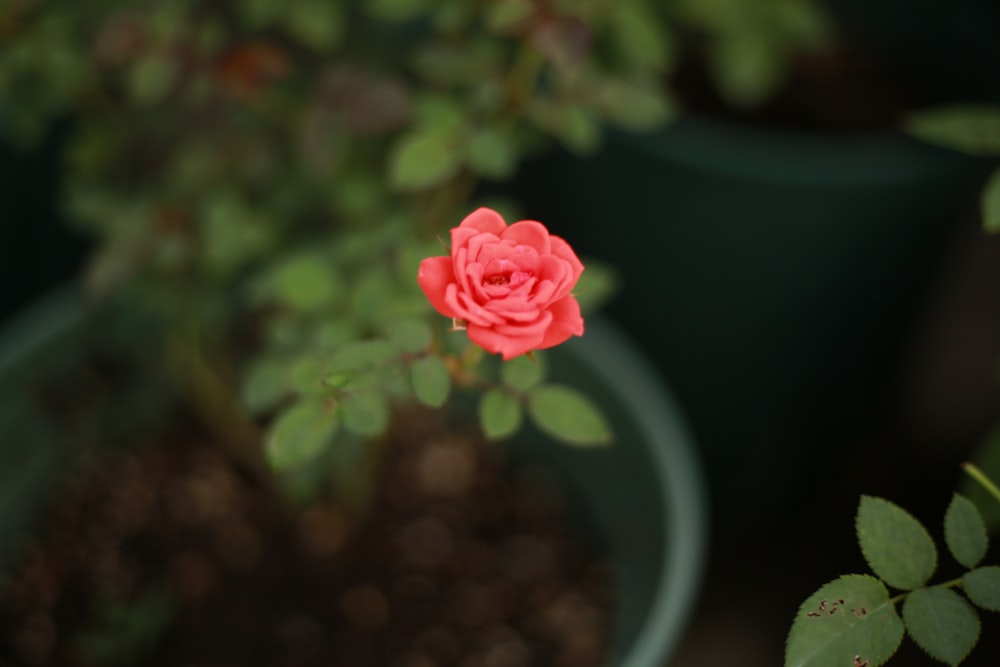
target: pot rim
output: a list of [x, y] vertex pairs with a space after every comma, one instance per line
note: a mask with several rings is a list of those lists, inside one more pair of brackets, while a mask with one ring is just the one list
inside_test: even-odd
[[704, 478], [687, 425], [673, 396], [635, 345], [609, 319], [588, 317], [585, 336], [572, 340], [567, 347], [578, 356], [601, 378], [620, 392], [635, 424], [645, 437], [658, 479], [661, 508], [667, 524], [661, 573], [650, 609], [622, 664], [632, 666], [661, 666], [673, 652], [683, 633], [701, 584], [707, 547], [708, 506]]

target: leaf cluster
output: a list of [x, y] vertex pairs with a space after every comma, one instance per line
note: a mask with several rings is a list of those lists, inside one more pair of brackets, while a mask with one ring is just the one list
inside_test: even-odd
[[[823, 586], [801, 604], [788, 636], [785, 658], [786, 667], [832, 666], [877, 667], [886, 663], [896, 652], [906, 633], [931, 657], [948, 665], [959, 665], [973, 649], [980, 636], [979, 610], [1000, 611], [1000, 565], [981, 565], [989, 546], [986, 526], [977, 507], [963, 495], [955, 494], [944, 515], [943, 530], [946, 547], [953, 559], [966, 570], [960, 577], [944, 582], [930, 583], [938, 565], [938, 549], [928, 530], [908, 512], [887, 500], [863, 495], [855, 518], [859, 546], [873, 574], [847, 574]], [[889, 587], [901, 592], [890, 597]]]
[[[249, 420], [266, 423], [264, 459], [294, 493], [305, 498], [332, 477], [348, 488], [377, 463], [377, 443], [402, 403], [442, 407], [459, 388], [483, 392], [478, 415], [490, 438], [512, 437], [526, 416], [540, 429], [573, 445], [609, 442], [611, 431], [596, 406], [574, 389], [544, 381], [542, 360], [490, 366], [430, 309], [414, 278], [421, 258], [446, 253], [437, 238], [470, 210], [476, 181], [510, 179], [524, 158], [557, 142], [580, 155], [597, 149], [605, 123], [637, 130], [652, 129], [669, 119], [674, 108], [660, 81], [670, 65], [658, 18], [642, 0], [493, 0], [237, 1], [170, 0], [141, 7], [123, 0], [99, 0], [48, 7], [35, 0], [16, 0], [0, 19], [0, 131], [27, 147], [62, 119], [70, 119], [64, 142], [63, 214], [97, 241], [84, 281], [95, 298], [121, 290], [161, 309], [167, 338], [186, 348], [176, 369], [187, 397], [210, 413], [232, 403]], [[580, 299], [593, 304], [607, 297], [614, 276], [590, 261]], [[226, 430], [241, 416], [214, 419]]]

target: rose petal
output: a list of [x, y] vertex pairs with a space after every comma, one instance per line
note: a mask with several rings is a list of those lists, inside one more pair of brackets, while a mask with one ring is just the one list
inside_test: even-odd
[[500, 214], [489, 208], [482, 207], [477, 209], [464, 218], [458, 227], [463, 228], [472, 228], [481, 232], [493, 234], [500, 237], [508, 227]]
[[544, 335], [544, 331], [551, 320], [551, 314], [545, 313], [536, 326], [524, 327], [513, 327], [509, 326], [492, 328], [470, 325], [466, 331], [470, 340], [480, 346], [488, 352], [502, 355], [505, 361], [538, 348]]
[[486, 248], [504, 247], [503, 243], [496, 235], [488, 233], [478, 233], [469, 239], [467, 245], [469, 252], [469, 257], [470, 261], [476, 261], [484, 263], [496, 255], [489, 254], [484, 258], [483, 252], [491, 253]]
[[547, 254], [551, 252], [550, 241], [550, 236], [546, 227], [537, 221], [526, 220], [517, 222], [509, 226], [501, 235], [502, 240], [513, 240], [519, 243], [530, 246], [537, 250], [540, 254]]
[[574, 277], [573, 282], [573, 286], [577, 281], [584, 270], [584, 266], [569, 244], [563, 238], [556, 236], [550, 236], [552, 254], [569, 263]]
[[511, 295], [505, 298], [494, 300], [484, 304], [484, 308], [514, 322], [530, 322], [537, 319], [543, 310], [535, 306], [534, 303], [525, 297]]
[[447, 317], [455, 317], [459, 316], [445, 303], [445, 294], [447, 286], [455, 283], [455, 278], [450, 257], [439, 256], [424, 259], [419, 266], [417, 280], [431, 304], [438, 312]]
[[542, 256], [541, 269], [539, 272], [539, 277], [542, 281], [549, 280], [555, 285], [554, 295], [550, 300], [557, 300], [569, 294], [576, 282], [573, 275], [571, 265], [567, 262], [553, 255]]
[[549, 311], [553, 316], [552, 322], [546, 331], [542, 341], [536, 349], [546, 349], [562, 343], [569, 339], [572, 335], [582, 336], [584, 332], [584, 321], [581, 314], [579, 304], [575, 297], [568, 296], [550, 305]]
[[457, 285], [453, 283], [447, 286], [444, 298], [445, 305], [454, 313], [451, 317], [458, 317], [476, 325], [487, 326], [503, 323], [503, 318], [485, 309], [473, 301], [469, 295], [460, 291]]
[[534, 306], [538, 308], [544, 308], [552, 302], [556, 291], [556, 285], [550, 280], [541, 280], [538, 284], [534, 292], [531, 296], [531, 301]]

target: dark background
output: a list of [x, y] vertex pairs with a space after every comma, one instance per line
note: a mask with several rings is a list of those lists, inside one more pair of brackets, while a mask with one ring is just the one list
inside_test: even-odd
[[[1000, 359], [1000, 239], [981, 232], [977, 199], [971, 195], [950, 214], [951, 231], [938, 266], [928, 267], [927, 286], [884, 370], [885, 380], [865, 417], [845, 423], [834, 433], [824, 430], [801, 442], [801, 448], [822, 448], [827, 467], [808, 487], [765, 513], [716, 504], [703, 593], [685, 639], [672, 664], [678, 667], [733, 665], [748, 667], [781, 664], [784, 638], [798, 604], [823, 583], [841, 574], [867, 571], [854, 540], [853, 516], [860, 493], [891, 498], [931, 526], [937, 526], [961, 475], [959, 467], [1000, 419], [997, 370]], [[1000, 8], [987, 0], [941, 3], [928, 0], [834, 0], [831, 4], [843, 21], [913, 84], [944, 100], [1000, 100]], [[47, 290], [74, 278], [80, 270], [89, 242], [62, 224], [58, 214], [58, 164], [55, 157], [64, 128], [53, 133], [41, 150], [24, 154], [0, 142], [0, 195], [4, 241], [0, 245], [0, 324]], [[1000, 659], [1000, 616], [985, 614], [981, 645], [963, 665], [996, 665]], [[906, 639], [894, 665], [935, 665]], [[724, 480], [708, 478], [713, 499]]]

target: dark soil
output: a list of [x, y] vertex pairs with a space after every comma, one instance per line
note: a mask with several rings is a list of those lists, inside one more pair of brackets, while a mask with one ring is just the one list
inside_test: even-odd
[[0, 665], [196, 665], [200, 667], [355, 665], [501, 667], [598, 665], [603, 660], [610, 619], [610, 573], [568, 535], [561, 494], [541, 469], [507, 467], [495, 449], [421, 411], [402, 421], [387, 440], [383, 484], [367, 521], [358, 520], [330, 500], [293, 511], [244, 475], [189, 419], [176, 419], [172, 434], [143, 448], [93, 461], [49, 510], [44, 530], [26, 549], [23, 560], [0, 583]]

